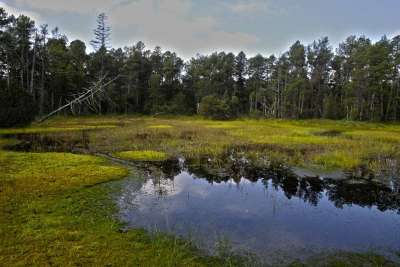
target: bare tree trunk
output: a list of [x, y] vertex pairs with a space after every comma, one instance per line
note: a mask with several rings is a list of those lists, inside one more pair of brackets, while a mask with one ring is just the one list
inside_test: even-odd
[[23, 68], [21, 65], [20, 76], [20, 80], [21, 88], [22, 90], [26, 89], [24, 87], [24, 75]]
[[31, 80], [30, 83], [30, 92], [33, 96], [36, 102], [36, 94], [34, 94], [34, 76], [35, 70], [36, 56], [37, 38], [37, 33], [36, 31], [34, 46], [32, 60]]
[[249, 107], [249, 113], [252, 113], [252, 98], [250, 93], [249, 98], [249, 105], [250, 109]]
[[384, 98], [383, 87], [381, 84], [380, 95], [380, 120], [384, 119]]
[[[93, 106], [95, 106], [93, 102], [94, 98], [97, 94], [104, 93], [104, 88], [105, 88], [110, 84], [119, 78], [117, 75], [117, 77], [104, 84], [103, 81], [104, 81], [104, 77], [102, 78], [91, 87], [81, 94], [79, 95], [71, 101], [53, 111], [39, 120], [39, 122], [42, 122], [46, 120], [56, 114], [60, 112], [65, 110], [66, 108], [70, 108], [72, 111], [75, 104], [87, 103]], [[61, 102], [61, 97], [60, 100]]]
[[267, 114], [267, 109], [266, 98], [267, 97], [263, 96], [263, 113], [265, 118]]
[[54, 109], [54, 93], [52, 90], [51, 95], [51, 108]]
[[41, 79], [41, 84], [39, 94], [39, 114], [42, 115], [43, 115], [44, 111], [44, 106], [45, 88], [45, 66], [44, 57], [42, 57], [42, 62]]
[[372, 118], [375, 113], [375, 93], [373, 93], [371, 97], [370, 110], [370, 118]]
[[131, 83], [129, 80], [128, 85], [128, 89], [127, 94], [125, 98], [125, 112], [127, 115], [128, 111], [128, 98], [130, 94], [131, 90]]
[[30, 77], [29, 64], [29, 47], [26, 52], [26, 58], [25, 71], [26, 75], [25, 77], [26, 81], [25, 82], [26, 86], [26, 90], [29, 92]]
[[390, 93], [388, 101], [386, 108], [385, 121], [388, 121], [389, 120], [389, 116], [392, 103], [393, 98], [393, 94], [394, 90], [393, 89], [394, 85], [392, 83]]
[[11, 72], [11, 68], [10, 63], [8, 60], [8, 55], [6, 54], [7, 70], [7, 89], [10, 90]]

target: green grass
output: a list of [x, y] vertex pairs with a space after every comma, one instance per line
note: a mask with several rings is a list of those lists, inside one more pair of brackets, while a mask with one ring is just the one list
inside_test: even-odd
[[[373, 170], [383, 168], [381, 159], [388, 158], [396, 161], [400, 160], [400, 126], [396, 124], [388, 124], [321, 120], [307, 120], [301, 121], [279, 120], [255, 120], [247, 119], [232, 121], [212, 121], [199, 118], [181, 117], [164, 118], [112, 116], [98, 119], [94, 117], [74, 118], [72, 124], [66, 119], [67, 125], [95, 125], [104, 121], [110, 124], [121, 125], [111, 130], [106, 129], [90, 132], [91, 150], [112, 153], [147, 150], [163, 152], [171, 156], [181, 155], [189, 158], [193, 158], [209, 156], [218, 157], [224, 154], [227, 149], [250, 146], [252, 151], [243, 151], [250, 153], [256, 152], [260, 155], [294, 166], [309, 167], [328, 170], [335, 169], [352, 169], [366, 166]], [[47, 123], [49, 127], [57, 127], [62, 120], [58, 118]]]
[[355, 154], [354, 151], [340, 151], [334, 150], [336, 151], [331, 151], [324, 154], [319, 154], [315, 156], [312, 160], [317, 166], [322, 166], [323, 169], [328, 170], [333, 170], [341, 168], [348, 169], [352, 169], [358, 167], [361, 163], [359, 155]]
[[148, 128], [153, 129], [169, 129], [174, 128], [170, 125], [150, 125], [152, 126], [148, 126]]
[[366, 167], [373, 171], [379, 171], [385, 168], [385, 159], [400, 161], [400, 124], [390, 124], [340, 121], [320, 120], [304, 120], [300, 121], [282, 120], [261, 120], [245, 119], [233, 121], [215, 121], [202, 119], [198, 117], [176, 117], [164, 118], [120, 116], [86, 116], [69, 118], [57, 117], [42, 124], [22, 129], [1, 129], [0, 133], [37, 133], [41, 132], [56, 135], [62, 133], [62, 138], [79, 138], [79, 132], [83, 130], [89, 130], [90, 150], [107, 153], [116, 153], [128, 151], [155, 151], [162, 152], [170, 156], [182, 155], [188, 158], [193, 158], [209, 156], [218, 157], [224, 154], [227, 149], [238, 147], [252, 146], [246, 153], [253, 153], [294, 166], [309, 167], [326, 170], [339, 169], [355, 169], [361, 167]]
[[2, 172], [0, 179], [0, 196], [1, 202], [0, 231], [1, 242], [0, 251], [0, 266], [171, 266], [223, 266], [223, 262], [215, 258], [202, 256], [186, 242], [162, 235], [152, 237], [142, 230], [134, 230], [124, 233], [119, 231], [122, 226], [113, 216], [115, 208], [110, 197], [112, 186], [104, 184], [114, 180], [118, 180], [127, 175], [127, 170], [113, 166], [101, 159], [90, 156], [56, 153], [19, 153], [0, 151], [0, 165]]
[[167, 158], [167, 154], [163, 152], [145, 150], [143, 151], [127, 151], [114, 153], [114, 157], [115, 156], [119, 158], [127, 160], [142, 161], [159, 161], [166, 160]]

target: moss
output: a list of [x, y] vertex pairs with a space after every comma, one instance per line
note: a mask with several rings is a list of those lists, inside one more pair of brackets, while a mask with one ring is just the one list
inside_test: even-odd
[[114, 153], [114, 157], [115, 156], [119, 158], [127, 160], [148, 161], [157, 161], [166, 160], [167, 158], [167, 154], [163, 152], [146, 150], [141, 150], [143, 151], [127, 151]]
[[288, 164], [305, 166], [312, 165], [320, 169], [338, 168], [343, 169], [351, 168], [358, 164], [364, 166], [371, 166], [379, 170], [380, 158], [400, 158], [398, 151], [400, 151], [400, 126], [396, 124], [388, 124], [322, 120], [301, 120], [297, 121], [285, 120], [257, 120], [247, 119], [231, 121], [214, 121], [197, 118], [185, 117], [158, 118], [146, 117], [112, 116], [97, 117], [90, 116], [86, 117], [64, 118], [58, 117], [48, 122], [43, 128], [72, 127], [114, 125], [112, 130], [90, 131], [90, 149], [110, 153], [117, 151], [167, 151], [171, 155], [181, 155], [188, 157], [221, 156], [228, 148], [243, 145], [256, 145], [260, 147], [271, 146], [269, 153], [277, 160], [281, 159]]
[[[396, 124], [389, 124], [322, 120], [260, 120], [246, 119], [231, 121], [214, 121], [202, 119], [198, 117], [178, 117], [162, 118], [122, 116], [86, 116], [84, 117], [56, 117], [42, 125], [34, 125], [30, 128], [22, 129], [2, 130], [3, 133], [32, 132], [59, 132], [67, 130], [71, 132], [84, 129], [99, 129], [89, 133], [90, 149], [107, 153], [118, 151], [168, 151], [168, 155], [181, 155], [189, 157], [221, 156], [228, 148], [244, 145], [256, 145], [261, 148], [259, 152], [263, 152], [261, 147], [270, 146], [268, 153], [276, 159], [292, 165], [311, 166], [324, 170], [333, 168], [346, 169], [351, 168], [356, 165], [369, 166], [380, 171], [384, 166], [379, 166], [382, 162], [381, 158], [400, 159], [400, 126]], [[113, 127], [111, 131], [108, 127]]]
[[34, 126], [27, 128], [2, 129], [0, 129], [0, 135], [5, 135], [24, 134], [47, 133], [49, 133], [66, 132], [71, 131], [92, 130], [105, 129], [115, 128], [117, 126], [109, 125], [97, 126], [85, 125], [81, 125], [78, 127], [48, 127], [44, 126], [38, 127], [39, 126]]
[[102, 183], [120, 179], [128, 173], [125, 169], [110, 165], [97, 157], [55, 153], [18, 153], [1, 151], [0, 156], [0, 164], [2, 171], [0, 178], [0, 197], [1, 201], [0, 232], [1, 241], [0, 252], [0, 261], [2, 266], [88, 266], [192, 266], [223, 265], [217, 258], [199, 256], [188, 243], [163, 235], [151, 237], [142, 230], [134, 230], [124, 233], [120, 231], [122, 225], [111, 215], [116, 211], [110, 196], [112, 187]]
[[16, 145], [14, 144], [19, 143], [15, 140], [7, 139], [0, 139], [0, 149], [4, 147], [5, 146], [12, 145]]
[[153, 129], [170, 129], [174, 127], [170, 125], [150, 125], [152, 126], [148, 126], [148, 128]]
[[357, 167], [361, 165], [361, 163], [360, 156], [353, 153], [353, 151], [332, 151], [334, 152], [329, 152], [325, 154], [316, 155], [313, 159], [313, 163], [319, 166], [322, 166], [324, 170], [329, 170], [342, 168], [347, 169], [352, 169]]

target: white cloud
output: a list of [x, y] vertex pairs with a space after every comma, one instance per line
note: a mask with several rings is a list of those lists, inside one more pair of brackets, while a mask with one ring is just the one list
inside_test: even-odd
[[390, 38], [397, 37], [395, 36], [400, 36], [400, 30], [396, 31], [389, 35]]
[[85, 13], [85, 14], [93, 12], [97, 13], [109, 11], [111, 7], [128, 2], [125, 0], [64, 0], [15, 0], [16, 6], [21, 7], [36, 9], [49, 10], [62, 13], [62, 12]]
[[7, 4], [7, 3], [0, 1], [0, 7], [3, 7], [6, 11], [8, 14], [13, 15], [17, 17], [20, 15], [25, 15], [29, 17], [35, 21], [36, 23], [40, 22], [42, 18], [41, 17], [39, 14], [30, 10], [20, 9], [22, 8], [16, 8]]
[[261, 12], [265, 12], [268, 8], [268, 4], [266, 0], [250, 0], [244, 1], [246, 0], [241, 0], [239, 1], [232, 2], [226, 3], [226, 1], [223, 5], [231, 11], [231, 12], [239, 14], [257, 13]]
[[[207, 16], [193, 16], [191, 10], [192, 6], [190, 0], [140, 0], [127, 5], [118, 7], [112, 10], [109, 16], [114, 29], [121, 27], [129, 28], [138, 34], [133, 38], [142, 38], [146, 43], [161, 44], [169, 48], [177, 49], [186, 57], [194, 55], [193, 48], [199, 49], [195, 52], [208, 53], [215, 50], [229, 49], [236, 50], [244, 49], [247, 45], [252, 45], [258, 41], [257, 37], [243, 32], [229, 32], [218, 28], [218, 21], [215, 17]], [[129, 41], [130, 36], [118, 36], [119, 39]], [[128, 32], [125, 29], [120, 31], [122, 34]]]
[[[159, 45], [164, 49], [176, 51], [183, 57], [187, 59], [198, 53], [208, 53], [219, 50], [238, 52], [256, 44], [259, 40], [255, 35], [233, 30], [228, 30], [221, 28], [222, 17], [218, 18], [210, 15], [198, 15], [193, 6], [193, 0], [73, 0], [14, 0], [12, 5], [15, 9], [27, 14], [39, 13], [51, 18], [74, 16], [74, 21], [69, 24], [62, 23], [58, 26], [71, 37], [83, 37], [86, 42], [90, 40], [95, 21], [96, 14], [103, 11], [107, 13], [112, 29], [112, 41], [115, 46], [131, 45], [141, 39], [150, 48]], [[77, 26], [81, 21], [88, 21], [88, 17], [92, 17], [93, 25], [86, 24]]]
[[227, 4], [227, 6], [232, 12], [237, 13], [251, 13], [263, 11], [265, 8], [265, 4], [257, 1], [258, 2], [248, 2], [244, 3], [242, 2], [231, 4]]

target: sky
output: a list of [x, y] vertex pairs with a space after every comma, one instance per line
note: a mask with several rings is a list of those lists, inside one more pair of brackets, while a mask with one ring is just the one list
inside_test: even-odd
[[97, 14], [103, 12], [107, 13], [112, 31], [112, 47], [130, 46], [142, 40], [151, 51], [157, 45], [166, 50], [177, 52], [179, 56], [188, 59], [199, 54], [208, 54], [215, 51], [238, 52], [243, 51], [250, 56], [259, 53], [265, 55], [284, 53], [297, 39], [307, 44], [324, 36], [328, 36], [334, 48], [349, 35], [364, 35], [378, 41], [384, 34], [390, 37], [400, 34], [400, 22], [399, 18], [400, 0], [221, 0], [217, 1], [207, 0], [0, 0], [0, 6], [5, 8], [8, 13], [17, 15], [22, 13], [31, 17], [39, 24], [48, 24], [52, 28], [58, 26], [61, 33], [66, 34], [69, 40], [81, 39], [86, 42], [89, 51]]

